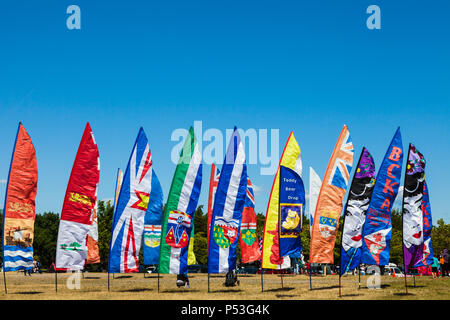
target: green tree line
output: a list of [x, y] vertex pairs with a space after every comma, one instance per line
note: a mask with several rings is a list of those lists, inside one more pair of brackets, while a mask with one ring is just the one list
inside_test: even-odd
[[[35, 259], [41, 263], [43, 268], [47, 268], [55, 261], [57, 237], [59, 224], [59, 213], [45, 212], [36, 215], [35, 224], [34, 241], [33, 245]], [[113, 210], [113, 206], [110, 202], [98, 201], [98, 241], [101, 263], [96, 265], [88, 265], [86, 270], [107, 270], [108, 257], [111, 234]], [[207, 264], [208, 255], [207, 248], [207, 214], [202, 204], [196, 210], [194, 217], [194, 251], [196, 258], [198, 264]], [[402, 238], [402, 217], [400, 211], [394, 209], [391, 216], [393, 228], [391, 242], [390, 261], [397, 264], [403, 263]], [[445, 248], [450, 248], [450, 224], [446, 224], [443, 219], [439, 219], [434, 225], [432, 231], [432, 241], [435, 257]], [[307, 262], [309, 258], [310, 241], [309, 221], [306, 217], [303, 222], [303, 227], [301, 236], [304, 256]], [[339, 264], [342, 229], [342, 220], [341, 218], [334, 250], [334, 256], [335, 264]], [[264, 228], [265, 216], [261, 213], [257, 213], [257, 234], [258, 238], [262, 237]], [[0, 209], [0, 226], [3, 231], [3, 213]], [[238, 262], [240, 262], [240, 248], [238, 243]], [[140, 260], [142, 262], [142, 247], [141, 245]]]

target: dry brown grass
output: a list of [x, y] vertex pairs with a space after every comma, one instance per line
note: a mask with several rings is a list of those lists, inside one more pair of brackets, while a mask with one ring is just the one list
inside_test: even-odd
[[26, 277], [21, 273], [10, 272], [6, 274], [8, 294], [4, 294], [3, 281], [1, 281], [1, 300], [11, 299], [28, 300], [40, 299], [53, 300], [69, 300], [73, 299], [88, 300], [191, 300], [280, 300], [343, 299], [348, 300], [355, 299], [380, 299], [384, 300], [399, 299], [450, 299], [450, 278], [440, 278], [434, 280], [430, 277], [416, 277], [416, 287], [413, 286], [413, 279], [408, 277], [409, 295], [405, 297], [404, 279], [384, 276], [381, 280], [382, 289], [368, 289], [365, 284], [368, 277], [362, 276], [361, 289], [358, 289], [358, 276], [346, 276], [342, 278], [342, 298], [338, 298], [338, 276], [320, 276], [312, 278], [313, 291], [309, 291], [309, 277], [305, 275], [286, 275], [282, 278], [285, 287], [281, 288], [281, 279], [279, 275], [264, 275], [264, 292], [261, 292], [260, 275], [239, 275], [240, 286], [229, 288], [223, 286], [224, 280], [224, 275], [210, 275], [210, 293], [208, 293], [207, 274], [190, 274], [191, 289], [177, 288], [175, 284], [176, 276], [172, 275], [161, 275], [159, 294], [157, 287], [157, 275], [143, 274], [129, 274], [115, 275], [114, 279], [110, 276], [110, 292], [108, 292], [106, 273], [85, 273], [79, 290], [71, 290], [65, 285], [69, 275], [62, 273], [58, 274], [58, 292], [55, 292], [55, 274], [35, 274], [31, 277]]

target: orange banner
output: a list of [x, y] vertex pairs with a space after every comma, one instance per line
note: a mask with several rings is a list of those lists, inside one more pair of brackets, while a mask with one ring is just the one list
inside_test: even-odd
[[319, 263], [334, 264], [334, 259], [333, 251], [335, 243], [339, 220], [343, 206], [342, 202], [345, 195], [353, 162], [354, 149], [347, 126], [344, 125], [328, 165], [321, 187], [316, 207], [313, 223], [310, 248], [310, 263]]

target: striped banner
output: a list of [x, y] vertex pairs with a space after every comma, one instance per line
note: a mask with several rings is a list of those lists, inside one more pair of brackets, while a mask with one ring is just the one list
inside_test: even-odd
[[159, 261], [159, 273], [166, 274], [186, 274], [188, 266], [188, 254], [189, 246], [193, 224], [193, 220], [199, 197], [202, 179], [202, 174], [201, 153], [192, 127], [191, 127], [185, 141], [175, 173], [173, 178], [166, 205], [163, 218], [161, 241]]
[[236, 268], [236, 252], [242, 217], [242, 213], [245, 201], [247, 185], [247, 168], [245, 162], [245, 152], [244, 147], [236, 127], [232, 135], [230, 141], [222, 168], [216, 193], [211, 221], [210, 232], [208, 262], [208, 273], [226, 273]]

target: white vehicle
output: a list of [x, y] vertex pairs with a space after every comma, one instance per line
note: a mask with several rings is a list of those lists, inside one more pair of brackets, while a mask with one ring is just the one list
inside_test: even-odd
[[389, 265], [387, 266], [385, 266], [385, 274], [391, 276], [395, 273], [395, 276], [398, 277], [403, 277], [404, 275], [403, 273], [397, 265], [393, 263], [389, 263]]

